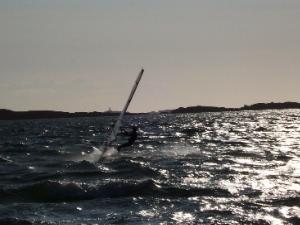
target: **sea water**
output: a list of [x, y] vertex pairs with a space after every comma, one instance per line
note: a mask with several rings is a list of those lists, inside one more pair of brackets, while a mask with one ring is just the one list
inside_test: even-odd
[[110, 133], [110, 125], [116, 118], [111, 117], [7, 121], [0, 121], [0, 224], [139, 224], [300, 224], [300, 110], [258, 111], [164, 115], [157, 114], [125, 116], [125, 127], [133, 124], [139, 127], [139, 137], [135, 144], [119, 153], [112, 149], [109, 155], [104, 156], [102, 146]]

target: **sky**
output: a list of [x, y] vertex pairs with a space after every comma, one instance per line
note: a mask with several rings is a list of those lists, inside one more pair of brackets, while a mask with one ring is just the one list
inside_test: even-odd
[[132, 112], [144, 112], [198, 105], [236, 107], [259, 102], [267, 102], [300, 101], [300, 0], [105, 0], [0, 0], [0, 108], [20, 110], [106, 111], [110, 106], [113, 110], [120, 110], [124, 105], [134, 81], [141, 68], [145, 69], [144, 76], [129, 109]]

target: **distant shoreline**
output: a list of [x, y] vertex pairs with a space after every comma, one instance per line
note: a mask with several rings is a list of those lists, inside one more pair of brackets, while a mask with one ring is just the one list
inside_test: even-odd
[[[19, 120], [40, 119], [49, 119], [64, 118], [68, 118], [89, 117], [94, 117], [113, 116], [117, 116], [120, 114], [117, 112], [75, 112], [73, 113], [60, 111], [44, 110], [40, 110], [20, 111], [15, 111], [4, 109], [0, 109], [0, 120]], [[133, 115], [136, 113], [126, 113], [126, 115]]]
[[291, 109], [300, 109], [300, 103], [294, 102], [290, 102], [276, 103], [272, 102], [270, 103], [258, 103], [250, 105], [244, 105], [243, 107], [235, 108], [218, 107], [210, 106], [201, 106], [181, 107], [174, 110], [171, 110], [170, 113], [189, 113], [210, 112], [215, 112], [234, 111], [255, 110], [270, 110]]
[[[115, 116], [119, 116], [119, 112], [75, 112], [73, 113], [60, 111], [44, 110], [19, 111], [14, 111], [6, 109], [0, 109], [0, 120], [15, 120], [38, 119], [43, 119], [66, 118], [91, 117]], [[163, 114], [172, 114], [189, 113], [212, 112], [240, 111], [251, 110], [261, 110], [296, 109], [300, 109], [300, 103], [294, 102], [290, 102], [276, 103], [272, 102], [270, 103], [258, 103], [251, 105], [245, 105], [239, 108], [232, 108], [209, 106], [200, 106], [182, 107], [172, 110], [162, 110], [157, 113]], [[148, 114], [146, 113], [127, 113], [127, 115]]]

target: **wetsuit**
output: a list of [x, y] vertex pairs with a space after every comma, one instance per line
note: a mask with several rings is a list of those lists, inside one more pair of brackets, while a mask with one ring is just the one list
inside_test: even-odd
[[119, 152], [121, 149], [122, 148], [128, 147], [133, 145], [136, 140], [138, 135], [137, 132], [137, 128], [132, 128], [134, 129], [130, 132], [126, 132], [125, 134], [131, 136], [129, 137], [127, 142], [118, 146], [117, 149]]

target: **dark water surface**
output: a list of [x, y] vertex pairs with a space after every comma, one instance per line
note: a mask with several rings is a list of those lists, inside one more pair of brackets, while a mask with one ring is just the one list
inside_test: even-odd
[[285, 110], [279, 111], [208, 113], [177, 115], [150, 115], [126, 117], [126, 124], [135, 124], [139, 126], [139, 139], [133, 147], [111, 157], [101, 159], [95, 163], [83, 160], [93, 151], [93, 146], [101, 146], [108, 134], [109, 125], [114, 118], [89, 118], [13, 121], [0, 121], [0, 224], [150, 224], [300, 224], [300, 110]]

